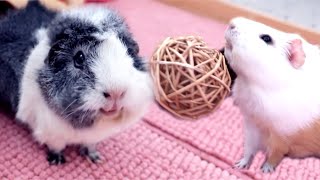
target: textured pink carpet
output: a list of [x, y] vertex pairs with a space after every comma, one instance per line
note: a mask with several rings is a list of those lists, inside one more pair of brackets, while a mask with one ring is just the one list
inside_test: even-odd
[[[131, 128], [101, 143], [98, 148], [105, 160], [101, 165], [92, 164], [78, 156], [73, 149], [67, 149], [66, 156], [68, 163], [59, 167], [49, 166], [45, 158], [45, 151], [34, 142], [28, 132], [8, 119], [4, 115], [0, 115], [0, 179], [90, 179], [146, 179], [151, 180], [155, 179], [188, 180], [212, 180], [221, 179], [225, 180], [242, 179], [283, 179], [287, 180], [320, 179], [320, 161], [312, 158], [300, 160], [285, 159], [275, 173], [264, 175], [259, 172], [259, 166], [264, 158], [261, 154], [255, 159], [252, 167], [247, 171], [232, 170], [231, 166], [242, 154], [242, 117], [237, 108], [232, 105], [232, 99], [227, 99], [218, 110], [207, 117], [193, 122], [177, 120], [169, 114], [161, 110], [156, 105], [152, 106], [143, 121]], [[115, 0], [108, 4], [112, 7], [118, 9], [127, 19], [135, 36], [141, 45], [141, 51], [144, 56], [149, 57], [157, 45], [167, 36], [186, 35], [201, 35], [208, 44], [215, 48], [221, 47], [223, 42], [223, 33], [225, 25], [189, 14], [185, 12], [163, 5], [151, 0], [130, 1], [126, 0]]]

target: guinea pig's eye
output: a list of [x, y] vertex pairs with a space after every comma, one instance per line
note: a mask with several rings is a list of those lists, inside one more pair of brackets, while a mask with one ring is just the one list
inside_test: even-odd
[[273, 42], [272, 38], [269, 36], [271, 35], [263, 34], [259, 36], [261, 37], [260, 38], [267, 44], [272, 44]]
[[82, 51], [78, 51], [73, 58], [74, 62], [74, 66], [77, 68], [82, 68], [83, 64], [85, 60], [85, 56], [83, 52]]

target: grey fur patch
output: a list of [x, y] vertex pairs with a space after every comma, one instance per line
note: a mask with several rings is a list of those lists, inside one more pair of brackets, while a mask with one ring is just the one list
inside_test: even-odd
[[[87, 32], [88, 29], [95, 29], [92, 25], [73, 19], [65, 19], [61, 26], [65, 28], [61, 28], [58, 23], [54, 23], [53, 28], [50, 28], [51, 48], [47, 58], [45, 61], [45, 67], [39, 71], [38, 81], [44, 97], [52, 109], [58, 114], [71, 123], [75, 128], [79, 128], [91, 126], [95, 120], [96, 111], [88, 111], [81, 108], [85, 102], [81, 99], [87, 92], [94, 88], [95, 82], [95, 77], [89, 66], [98, 58], [96, 51], [101, 42]], [[82, 51], [85, 57], [84, 63], [81, 69], [75, 67], [74, 57], [78, 51]]]
[[39, 1], [30, 1], [26, 7], [18, 11], [9, 11], [5, 16], [1, 17], [0, 24], [0, 95], [0, 104], [1, 110], [4, 110], [14, 116], [17, 110], [20, 99], [20, 86], [22, 78], [24, 66], [25, 66], [28, 55], [37, 43], [37, 41], [34, 35], [36, 29], [47, 26], [55, 16], [56, 14], [46, 9], [37, 2]]

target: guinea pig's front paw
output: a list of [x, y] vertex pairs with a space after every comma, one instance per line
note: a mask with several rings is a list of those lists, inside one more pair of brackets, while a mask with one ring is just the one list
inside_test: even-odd
[[90, 161], [93, 163], [101, 163], [102, 161], [102, 159], [99, 152], [94, 149], [92, 149], [84, 146], [82, 147], [81, 147], [79, 151], [80, 155], [84, 156]]
[[89, 152], [86, 156], [91, 162], [96, 163], [101, 163], [102, 161], [100, 154], [98, 151], [94, 151], [96, 152]]
[[261, 171], [264, 173], [271, 173], [275, 171], [275, 167], [269, 163], [267, 162], [265, 162], [261, 167]]
[[251, 163], [252, 159], [252, 157], [250, 156], [246, 157], [246, 156], [244, 157], [235, 163], [234, 167], [238, 169], [248, 169]]
[[49, 150], [47, 153], [47, 161], [48, 161], [50, 165], [55, 165], [64, 164], [66, 161], [64, 156], [60, 151], [59, 153], [55, 152]]

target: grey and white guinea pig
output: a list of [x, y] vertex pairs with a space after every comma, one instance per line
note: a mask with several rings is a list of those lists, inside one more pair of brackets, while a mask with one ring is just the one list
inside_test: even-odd
[[94, 162], [100, 161], [100, 157], [95, 147], [97, 143], [128, 127], [141, 119], [153, 99], [152, 84], [148, 70], [143, 58], [139, 56], [139, 47], [129, 30], [128, 26], [123, 18], [113, 10], [95, 5], [86, 5], [74, 8], [57, 13], [44, 8], [36, 1], [30, 1], [26, 8], [11, 13], [0, 22], [0, 100], [2, 104], [6, 104], [15, 115], [17, 120], [29, 126], [36, 141], [48, 147], [47, 158], [52, 165], [67, 162], [62, 152], [67, 145], [75, 144], [81, 146], [80, 152]]
[[260, 150], [266, 153], [266, 159], [261, 168], [263, 172], [273, 172], [284, 157], [299, 158], [303, 158], [313, 156], [320, 157], [320, 85], [319, 81], [320, 73], [320, 52], [319, 47], [306, 41], [303, 37], [297, 34], [282, 31], [259, 22], [241, 17], [237, 17], [232, 19], [225, 33], [226, 44], [224, 53], [232, 68], [237, 75], [232, 90], [235, 103], [242, 112], [244, 119], [244, 150], [243, 157], [234, 165], [239, 168], [244, 168], [249, 167], [255, 154]]

